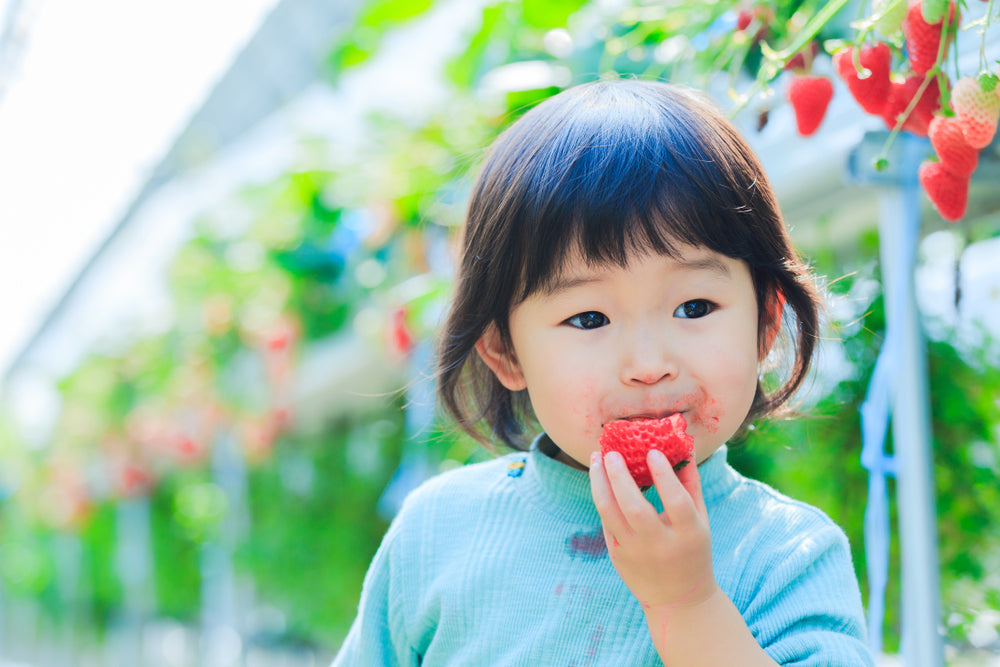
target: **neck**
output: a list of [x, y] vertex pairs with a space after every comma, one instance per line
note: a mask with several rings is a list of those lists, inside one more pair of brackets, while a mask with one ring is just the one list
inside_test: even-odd
[[581, 464], [567, 454], [556, 445], [546, 433], [539, 443], [539, 449], [545, 454], [551, 458], [564, 464], [572, 468], [583, 471], [589, 471], [588, 467]]

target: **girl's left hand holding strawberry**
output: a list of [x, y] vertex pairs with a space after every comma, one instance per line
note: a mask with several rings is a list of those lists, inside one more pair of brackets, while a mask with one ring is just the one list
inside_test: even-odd
[[641, 493], [620, 454], [611, 451], [601, 460], [600, 454], [593, 454], [590, 468], [591, 490], [602, 524], [610, 558], [620, 577], [642, 606], [653, 643], [665, 665], [714, 665], [719, 664], [776, 665], [756, 642], [738, 610], [718, 586], [713, 573], [711, 535], [698, 470], [693, 459], [675, 473], [661, 452], [653, 450], [648, 455], [649, 468], [664, 509], [659, 513]]
[[619, 575], [647, 612], [653, 608], [667, 609], [698, 604], [711, 596], [718, 589], [712, 569], [711, 536], [697, 468], [692, 459], [675, 473], [661, 452], [654, 449], [648, 453], [649, 468], [664, 508], [659, 514], [637, 487], [621, 455], [616, 452], [608, 453], [602, 462], [599, 454], [595, 454], [590, 470], [592, 493], [601, 518], [610, 557]]

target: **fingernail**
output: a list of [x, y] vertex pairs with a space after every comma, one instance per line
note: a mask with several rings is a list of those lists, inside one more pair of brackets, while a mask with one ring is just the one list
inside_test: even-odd
[[590, 457], [590, 465], [593, 466], [598, 464], [599, 462], [599, 453], [595, 451], [596, 452], [591, 452]]
[[648, 453], [648, 464], [652, 467], [654, 467], [662, 471], [666, 469], [668, 465], [667, 459], [661, 451], [656, 449], [651, 449]]

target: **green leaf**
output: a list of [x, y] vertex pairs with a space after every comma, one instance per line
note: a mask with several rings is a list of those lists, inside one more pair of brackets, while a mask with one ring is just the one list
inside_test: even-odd
[[434, 0], [375, 0], [366, 5], [358, 22], [358, 26], [373, 28], [383, 32], [388, 28], [420, 16], [432, 6]]
[[333, 70], [334, 77], [341, 71], [357, 66], [367, 61], [375, 52], [384, 36], [390, 29], [419, 16], [433, 6], [434, 0], [375, 0], [366, 5], [352, 30], [348, 33], [346, 38], [335, 46], [328, 60]]
[[368, 60], [375, 50], [375, 45], [364, 46], [355, 42], [348, 42], [339, 47], [331, 57], [331, 63], [336, 71], [345, 70], [359, 65]]
[[991, 92], [995, 90], [1000, 82], [1000, 76], [990, 72], [983, 72], [978, 78], [979, 85], [985, 92]]
[[485, 68], [483, 62], [486, 55], [490, 50], [490, 46], [499, 36], [508, 35], [509, 31], [509, 21], [505, 20], [506, 14], [505, 2], [483, 8], [481, 27], [470, 40], [464, 52], [447, 63], [445, 67], [446, 74], [456, 85], [466, 88], [471, 88]]
[[529, 25], [541, 28], [551, 28], [564, 27], [570, 16], [586, 4], [586, 0], [523, 0], [522, 7], [523, 19]]

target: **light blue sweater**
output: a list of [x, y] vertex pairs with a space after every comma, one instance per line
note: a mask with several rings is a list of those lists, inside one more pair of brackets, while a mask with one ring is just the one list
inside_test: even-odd
[[[537, 438], [531, 450], [450, 471], [428, 481], [410, 495], [382, 542], [365, 579], [358, 615], [334, 663], [335, 667], [387, 667], [393, 665], [546, 666], [659, 665], [639, 603], [621, 581], [609, 560], [587, 474], [558, 462], [541, 451]], [[713, 566], [718, 583], [736, 605], [759, 643], [778, 664], [825, 667], [873, 665], [865, 642], [863, 608], [845, 534], [822, 511], [782, 495], [766, 485], [740, 476], [726, 461], [725, 447], [699, 467], [713, 540]], [[645, 496], [661, 510], [655, 488]]]

